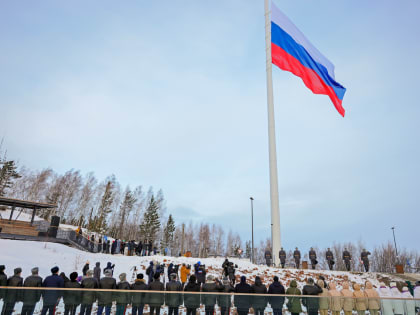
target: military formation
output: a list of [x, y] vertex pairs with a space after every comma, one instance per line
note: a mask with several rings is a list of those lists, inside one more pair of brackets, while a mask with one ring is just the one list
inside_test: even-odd
[[[363, 249], [360, 256], [360, 260], [363, 265], [366, 272], [369, 272], [370, 263], [369, 260], [369, 256], [371, 253], [365, 249]], [[352, 257], [350, 253], [346, 247], [342, 253], [342, 259], [344, 263], [345, 267], [347, 271], [351, 271], [351, 265]], [[334, 270], [335, 261], [334, 255], [330, 248], [328, 248], [325, 254], [325, 259], [327, 263], [330, 270]], [[309, 261], [311, 265], [312, 269], [316, 269], [318, 263], [316, 251], [311, 247], [308, 253]], [[295, 268], [298, 269], [301, 267], [301, 258], [302, 258], [300, 250], [296, 247], [292, 254]], [[279, 256], [280, 264], [281, 268], [285, 268], [287, 260], [287, 254], [283, 247], [279, 252]], [[266, 249], [265, 254], [265, 259], [268, 266], [272, 266], [272, 255], [270, 249]]]

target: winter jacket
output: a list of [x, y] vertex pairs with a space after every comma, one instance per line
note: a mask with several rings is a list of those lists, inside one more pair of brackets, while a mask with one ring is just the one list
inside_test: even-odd
[[[25, 292], [23, 295], [23, 302], [27, 305], [34, 305], [40, 300], [41, 296], [41, 290], [25, 290]], [[42, 279], [40, 276], [36, 275], [31, 275], [26, 278], [23, 285], [25, 287], [41, 287], [42, 285]]]
[[[116, 295], [115, 298], [117, 304], [121, 304], [125, 305], [130, 303], [131, 301], [131, 293], [129, 292], [116, 292], [115, 295]], [[117, 290], [130, 290], [130, 284], [126, 281], [122, 281], [117, 284]]]
[[[7, 275], [2, 271], [0, 271], [0, 286], [7, 286]], [[4, 298], [6, 294], [6, 290], [2, 289], [4, 290], [0, 290], [0, 300]]]
[[[217, 304], [221, 307], [231, 308], [231, 301], [232, 295], [222, 294], [218, 296]], [[219, 291], [222, 293], [229, 293], [234, 292], [234, 288], [229, 281], [230, 280], [225, 280], [221, 287]]]
[[233, 264], [232, 263], [230, 264], [229, 265], [227, 269], [229, 279], [232, 281], [235, 279], [235, 269]]
[[[286, 305], [290, 313], [301, 313], [302, 311], [300, 298], [296, 297], [288, 297], [288, 301]], [[290, 283], [290, 287], [286, 290], [286, 295], [301, 295], [301, 291], [297, 288], [297, 284], [296, 280], [292, 280]]]
[[282, 264], [284, 264], [286, 260], [286, 252], [284, 250], [280, 250], [279, 253], [279, 257]]
[[177, 274], [176, 269], [174, 267], [173, 263], [170, 263], [167, 269], [168, 280], [169, 278], [170, 280], [170, 275], [173, 273]]
[[89, 269], [89, 263], [86, 263], [83, 268], [82, 270], [83, 276], [86, 276], [87, 272]]
[[[202, 304], [203, 304], [207, 307], [214, 307], [217, 301], [217, 295], [215, 294], [203, 294], [202, 297]], [[221, 285], [220, 284], [213, 281], [207, 281], [209, 282], [203, 284], [202, 287], [202, 292], [217, 292], [221, 289]]]
[[349, 288], [349, 284], [348, 282], [344, 282], [342, 286], [343, 286], [343, 290], [342, 288], [341, 293], [343, 297], [343, 310], [346, 311], [353, 311], [354, 307], [354, 304], [353, 293]]
[[366, 311], [368, 308], [368, 301], [367, 296], [363, 290], [362, 292], [360, 285], [356, 283], [353, 287], [354, 290], [353, 295], [355, 299], [354, 302], [355, 310], [358, 311]]
[[[185, 307], [190, 308], [199, 308], [200, 306], [200, 294], [190, 294], [184, 293], [184, 303]], [[200, 292], [200, 284], [196, 282], [189, 281], [185, 287], [183, 292]]]
[[[255, 309], [259, 310], [263, 310], [266, 308], [267, 304], [267, 297], [265, 296], [260, 296], [262, 297], [256, 296], [254, 295], [252, 299], [252, 307]], [[264, 285], [259, 277], [256, 277], [254, 285], [251, 286], [254, 293], [257, 294], [267, 294], [267, 289], [265, 285]]]
[[309, 258], [312, 262], [312, 260], [316, 260], [317, 258], [317, 256], [315, 250], [310, 250], [309, 253]]
[[[237, 309], [240, 310], [248, 310], [251, 306], [251, 304], [252, 296], [240, 295], [235, 295], [234, 298], [234, 303]], [[235, 287], [235, 293], [245, 293], [252, 294], [253, 292], [252, 287], [248, 284], [246, 283], [246, 279], [243, 277], [240, 282]]]
[[326, 259], [327, 261], [335, 259], [334, 258], [332, 251], [327, 251], [326, 254]]
[[[89, 305], [95, 302], [96, 300], [96, 295], [95, 291], [93, 291], [83, 290], [82, 293], [81, 304], [85, 304]], [[82, 280], [81, 284], [81, 288], [92, 289], [97, 289], [99, 285], [98, 281], [94, 278], [90, 277], [86, 277]]]
[[148, 277], [148, 281], [149, 285], [153, 280], [154, 272], [154, 265], [152, 261], [151, 261], [145, 272]]
[[[62, 296], [62, 291], [58, 290], [45, 290], [42, 295], [43, 295], [43, 301], [44, 305], [55, 305], [60, 297]], [[54, 274], [45, 278], [43, 283], [42, 285], [43, 287], [62, 288], [64, 287], [64, 282], [63, 278], [56, 274]]]
[[369, 265], [369, 260], [368, 256], [372, 254], [368, 251], [363, 251], [361, 254], [361, 259], [363, 263]]
[[[7, 289], [6, 291], [5, 298], [5, 302], [8, 303], [13, 303], [18, 302], [23, 300], [23, 290], [11, 289]], [[7, 286], [12, 287], [22, 287], [23, 285], [23, 278], [17, 275], [12, 275], [7, 281]]]
[[181, 267], [180, 274], [181, 282], [184, 283], [188, 282], [187, 281], [187, 278], [190, 273], [190, 270], [192, 269], [189, 269], [185, 266], [184, 265]]
[[329, 294], [331, 298], [330, 299], [330, 310], [339, 312], [342, 310], [343, 306], [343, 302], [344, 302], [341, 292], [339, 292], [336, 288], [336, 284], [333, 282], [332, 281], [329, 285]]
[[301, 254], [299, 250], [295, 250], [293, 254], [294, 259], [296, 260], [300, 260], [301, 258]]
[[378, 291], [379, 294], [381, 298], [380, 300], [381, 304], [381, 315], [394, 315], [393, 309], [392, 300], [388, 299], [383, 299], [386, 298], [392, 297], [391, 290], [382, 283]]
[[95, 267], [93, 271], [93, 277], [98, 281], [100, 281], [101, 275], [101, 271], [100, 264], [101, 263], [97, 262]]
[[392, 299], [393, 310], [395, 315], [400, 314], [404, 314], [404, 301], [400, 299], [402, 297], [401, 293], [397, 287], [395, 286], [391, 288], [391, 291], [392, 297], [397, 298], [399, 299]]
[[[164, 304], [164, 293], [149, 293], [148, 296], [149, 296], [148, 301], [151, 306], [158, 307]], [[153, 279], [155, 280], [149, 285], [149, 291], [164, 291], [164, 284], [157, 279]]]
[[200, 283], [205, 283], [206, 275], [206, 271], [203, 266], [200, 266], [196, 272], [197, 282]]
[[177, 307], [182, 304], [183, 301], [182, 296], [182, 285], [180, 282], [175, 280], [170, 280], [166, 285], [166, 291], [170, 291], [181, 292], [179, 293], [169, 293], [165, 295], [165, 304], [171, 307]]
[[64, 287], [67, 288], [72, 288], [79, 289], [78, 291], [73, 290], [63, 291], [63, 299], [66, 306], [69, 305], [79, 305], [81, 302], [81, 295], [82, 291], [80, 289], [81, 288], [80, 284], [76, 281], [70, 281], [66, 282]]
[[[304, 297], [302, 300], [303, 305], [306, 307], [309, 312], [317, 312], [319, 309], [319, 299], [317, 298]], [[317, 295], [324, 292], [322, 290], [317, 284], [312, 285], [308, 284], [303, 287], [302, 292], [303, 295]]]
[[[113, 292], [99, 291], [101, 292], [97, 292], [98, 300], [98, 305], [105, 306], [111, 306], [114, 299]], [[112, 277], [107, 276], [102, 278], [101, 279], [99, 283], [99, 289], [105, 289], [114, 290], [117, 288], [116, 279]]]
[[409, 288], [405, 287], [403, 287], [403, 291], [401, 294], [401, 295], [405, 300], [403, 301], [404, 305], [404, 314], [407, 315], [414, 315], [416, 314], [415, 307], [415, 302], [413, 299], [413, 297], [409, 291]]
[[[132, 296], [132, 304], [136, 306], [138, 306], [143, 305], [148, 303], [146, 293], [142, 292], [133, 292], [131, 296]], [[148, 290], [148, 287], [144, 280], [145, 279], [136, 279], [134, 283], [134, 284], [131, 285], [131, 290], [135, 290], [142, 291]]]
[[368, 305], [367, 306], [368, 310], [379, 310], [380, 308], [380, 301], [378, 292], [374, 289], [373, 288], [372, 283], [368, 281], [365, 285], [365, 293], [367, 297], [368, 301]]
[[324, 281], [319, 279], [317, 283], [320, 288], [321, 288], [322, 292], [318, 294], [320, 296], [319, 301], [319, 309], [322, 310], [329, 310], [330, 306], [330, 302], [331, 300], [329, 292], [324, 286]]
[[347, 261], [351, 260], [351, 253], [350, 255], [349, 251], [343, 251], [342, 259], [346, 261]]
[[[285, 289], [283, 285], [278, 281], [273, 281], [272, 285], [271, 283], [268, 290], [268, 294], [285, 294]], [[270, 304], [273, 309], [282, 309], [285, 301], [285, 297], [281, 297], [275, 296], [277, 297], [269, 297], [268, 299]]]

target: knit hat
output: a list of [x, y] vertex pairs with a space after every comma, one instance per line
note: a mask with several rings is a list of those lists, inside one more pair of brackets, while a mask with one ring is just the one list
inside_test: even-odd
[[35, 267], [31, 269], [32, 276], [33, 275], [37, 275], [39, 271], [39, 268], [37, 267]]
[[94, 273], [93, 270], [87, 270], [86, 274], [88, 274], [86, 275], [90, 277], [93, 276]]
[[121, 273], [119, 276], [120, 281], [126, 281], [126, 273]]
[[278, 276], [274, 276], [273, 280], [276, 282], [280, 281], [279, 280]]
[[69, 277], [70, 277], [70, 280], [74, 282], [74, 280], [75, 282], [78, 276], [78, 273], [76, 272], [72, 272]]
[[14, 274], [16, 275], [22, 272], [22, 269], [19, 267], [14, 269]]
[[143, 279], [144, 277], [145, 276], [141, 273], [140, 273], [138, 274], [137, 275], [137, 279]]
[[55, 274], [58, 273], [59, 269], [56, 265], [55, 267], [54, 267], [51, 269], [51, 273]]

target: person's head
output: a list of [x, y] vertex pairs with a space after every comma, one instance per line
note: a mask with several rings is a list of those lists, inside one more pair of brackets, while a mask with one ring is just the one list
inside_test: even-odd
[[196, 281], [196, 276], [195, 275], [191, 275], [189, 279], [190, 284], [191, 283], [195, 283]]
[[18, 267], [19, 268], [15, 268], [14, 271], [14, 275], [20, 276], [22, 272], [22, 268]]
[[336, 283], [335, 282], [331, 282], [330, 284], [329, 282], [329, 289], [332, 290], [336, 290]]
[[212, 275], [208, 275], [207, 277], [207, 281], [210, 282], [211, 282], [215, 279], [214, 278]]
[[319, 275], [318, 278], [318, 279], [323, 280], [325, 280], [325, 277], [323, 275]]
[[261, 278], [258, 276], [256, 276], [255, 279], [255, 281], [254, 281], [256, 285], [261, 285], [262, 283]]
[[330, 251], [330, 248], [326, 249], [329, 251]]
[[282, 250], [284, 250], [282, 246], [281, 249]]
[[52, 268], [51, 271], [52, 274], [58, 274], [59, 270], [59, 268], [60, 267], [56, 266]]
[[96, 262], [96, 267], [100, 267], [100, 262]]
[[245, 277], [244, 275], [240, 277], [240, 282], [242, 283], [246, 283], [246, 275]]
[[34, 275], [38, 275], [39, 272], [39, 268], [37, 267], [35, 267], [31, 269], [31, 274]]
[[314, 282], [313, 278], [308, 278], [307, 280], [307, 284], [312, 285], [314, 284]]
[[229, 285], [230, 283], [229, 279], [226, 277], [225, 276], [222, 280], [222, 284], [225, 285]]
[[344, 281], [342, 285], [343, 289], [344, 289], [348, 290], [349, 288], [349, 284], [346, 280], [345, 283]]
[[160, 274], [159, 273], [155, 273], [153, 277], [155, 280], [156, 281], [158, 281], [160, 278]]
[[171, 273], [170, 276], [170, 280], [175, 281], [177, 278], [177, 274], [173, 273]]
[[321, 286], [319, 287], [324, 288], [324, 281], [322, 280], [318, 280], [317, 282], [318, 286]]
[[86, 261], [86, 264], [89, 265], [91, 263], [88, 261]]
[[112, 275], [112, 271], [110, 269], [106, 269], [104, 273], [105, 276], [107, 277], [111, 277]]
[[5, 265], [0, 265], [0, 272], [4, 272], [5, 268]]
[[126, 273], [121, 273], [119, 276], [119, 278], [121, 282], [125, 282], [126, 280]]
[[187, 265], [185, 263], [181, 263], [183, 264], [181, 265], [185, 267]]
[[310, 250], [313, 250], [313, 247], [311, 247]]
[[391, 288], [396, 287], [397, 287], [397, 286], [396, 282], [390, 282], [390, 286]]
[[370, 281], [366, 281], [365, 284], [365, 288], [368, 289], [372, 289], [373, 287], [371, 282]]
[[297, 287], [297, 283], [296, 280], [292, 280], [290, 283], [290, 287], [295, 288]]
[[93, 277], [93, 272], [94, 274], [93, 270], [89, 270], [86, 272], [86, 276], [89, 277]]
[[274, 282], [278, 282], [279, 280], [278, 276], [274, 276], [273, 279]]
[[298, 250], [298, 247], [296, 247], [295, 250]]
[[359, 291], [361, 288], [359, 284], [355, 283], [353, 284], [353, 288], [355, 291]]
[[76, 272], [72, 272], [69, 277], [71, 278], [69, 279], [73, 282], [76, 282], [77, 276], [78, 278], [78, 273]]
[[139, 273], [139, 275], [138, 273], [136, 277], [137, 279], [138, 280], [142, 280], [144, 277], [143, 273]]

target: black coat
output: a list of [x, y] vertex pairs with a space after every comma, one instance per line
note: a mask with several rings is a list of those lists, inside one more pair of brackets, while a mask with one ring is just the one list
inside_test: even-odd
[[86, 263], [83, 268], [82, 270], [83, 276], [86, 276], [87, 272], [89, 269], [89, 265], [90, 264]]
[[[159, 307], [164, 304], [164, 293], [149, 293], [148, 295], [148, 299], [149, 305], [156, 307]], [[155, 280], [149, 285], [149, 291], [164, 291], [164, 284], [157, 279], [153, 279]]]
[[[98, 305], [99, 305], [111, 306], [114, 299], [113, 292], [99, 292], [97, 293], [98, 297]], [[117, 287], [116, 283], [116, 279], [111, 277], [104, 277], [100, 280], [99, 284], [99, 288], [102, 289], [106, 289], [115, 290]]]
[[[41, 290], [25, 290], [25, 294], [23, 296], [23, 302], [27, 305], [34, 305], [40, 300], [41, 296]], [[42, 278], [39, 276], [31, 275], [26, 278], [23, 285], [25, 287], [41, 287], [42, 285]]]
[[[302, 299], [302, 304], [306, 307], [308, 311], [314, 312], [319, 310], [319, 299], [318, 297], [314, 298], [306, 297]], [[315, 284], [316, 285], [306, 285], [304, 286], [302, 291], [302, 295], [312, 295], [316, 296], [320, 293], [322, 293], [322, 290], [319, 286]]]
[[299, 250], [295, 250], [293, 254], [294, 259], [296, 260], [300, 260], [301, 258], [301, 254]]
[[[96, 292], [94, 291], [83, 290], [82, 295], [81, 304], [85, 304], [89, 305], [95, 302], [96, 300]], [[96, 279], [91, 277], [87, 277], [82, 280], [81, 284], [81, 288], [91, 289], [95, 289], [99, 287], [99, 283]]]
[[281, 263], [285, 263], [286, 259], [286, 252], [284, 250], [280, 250], [279, 252], [279, 256]]
[[[202, 285], [202, 292], [217, 292], [223, 289], [223, 287], [221, 284], [214, 282], [208, 282]], [[217, 301], [217, 295], [215, 294], [203, 294], [202, 297], [202, 304], [203, 304], [207, 307], [214, 307]]]
[[76, 281], [70, 281], [65, 283], [65, 288], [76, 288], [80, 290], [76, 291], [72, 290], [67, 290], [63, 292], [63, 297], [65, 305], [78, 305], [81, 303], [81, 299], [82, 293], [80, 289], [81, 288], [80, 284]]
[[[46, 305], [55, 305], [59, 299], [62, 295], [62, 290], [45, 290], [43, 293], [43, 304]], [[64, 282], [63, 278], [56, 274], [54, 274], [45, 278], [42, 285], [43, 287], [58, 288], [63, 288], [64, 286]]]
[[[7, 286], [7, 276], [2, 270], [0, 273], [0, 286]], [[0, 300], [4, 298], [6, 293], [6, 290], [2, 289], [4, 290], [0, 290]]]
[[[185, 307], [190, 308], [196, 308], [200, 307], [200, 294], [188, 294], [184, 293], [184, 303]], [[200, 284], [195, 282], [188, 282], [184, 289], [184, 292], [200, 292], [200, 288], [201, 288]]]
[[[21, 290], [13, 289], [9, 289], [6, 291], [5, 298], [5, 302], [8, 303], [13, 303], [24, 300], [23, 299], [23, 291]], [[7, 280], [7, 286], [12, 287], [22, 287], [23, 285], [23, 278], [19, 276], [15, 275], [14, 275]]]
[[93, 277], [98, 281], [100, 281], [101, 275], [101, 270], [99, 262], [98, 264], [97, 262], [96, 266], [93, 271]]
[[[146, 293], [140, 292], [133, 292], [131, 296], [132, 296], [132, 304], [136, 306], [147, 304], [148, 302], [146, 298]], [[148, 290], [148, 287], [146, 283], [145, 283], [143, 279], [136, 279], [134, 284], [131, 285], [131, 290], [137, 290], [141, 291]]]
[[[237, 309], [242, 310], [248, 310], [251, 306], [252, 296], [241, 296], [239, 295], [234, 297], [234, 302]], [[245, 282], [239, 282], [235, 287], [235, 293], [247, 293], [252, 294], [253, 292], [252, 287], [248, 284]]]
[[[218, 305], [221, 307], [231, 308], [231, 300], [232, 296], [230, 295], [224, 294], [218, 296]], [[219, 291], [223, 293], [230, 293], [235, 291], [234, 287], [229, 283], [227, 284], [222, 285]]]
[[[127, 292], [115, 292], [116, 296], [115, 299], [117, 304], [123, 304], [125, 305], [130, 303], [131, 301], [131, 293]], [[118, 283], [117, 288], [119, 290], [129, 290], [131, 289], [129, 284], [127, 281], [123, 281]]]
[[[274, 281], [269, 287], [268, 292], [268, 294], [285, 294], [285, 289], [283, 285], [278, 281]], [[275, 296], [277, 297], [269, 297], [269, 302], [272, 308], [275, 309], [282, 309], [285, 301], [285, 297], [281, 297]]]
[[[165, 295], [165, 300], [166, 304], [170, 307], [177, 307], [182, 304], [183, 300], [182, 297], [182, 293], [169, 293]], [[166, 285], [166, 291], [177, 291], [181, 292], [182, 290], [182, 285], [179, 281], [171, 280]]]
[[[267, 302], [267, 297], [265, 296], [257, 297], [259, 296], [253, 296], [252, 303], [253, 308], [256, 309], [260, 309], [264, 310], [266, 308]], [[256, 280], [255, 284], [252, 287], [253, 292], [256, 294], [267, 294], [267, 290], [266, 286], [262, 284], [261, 280]]]

